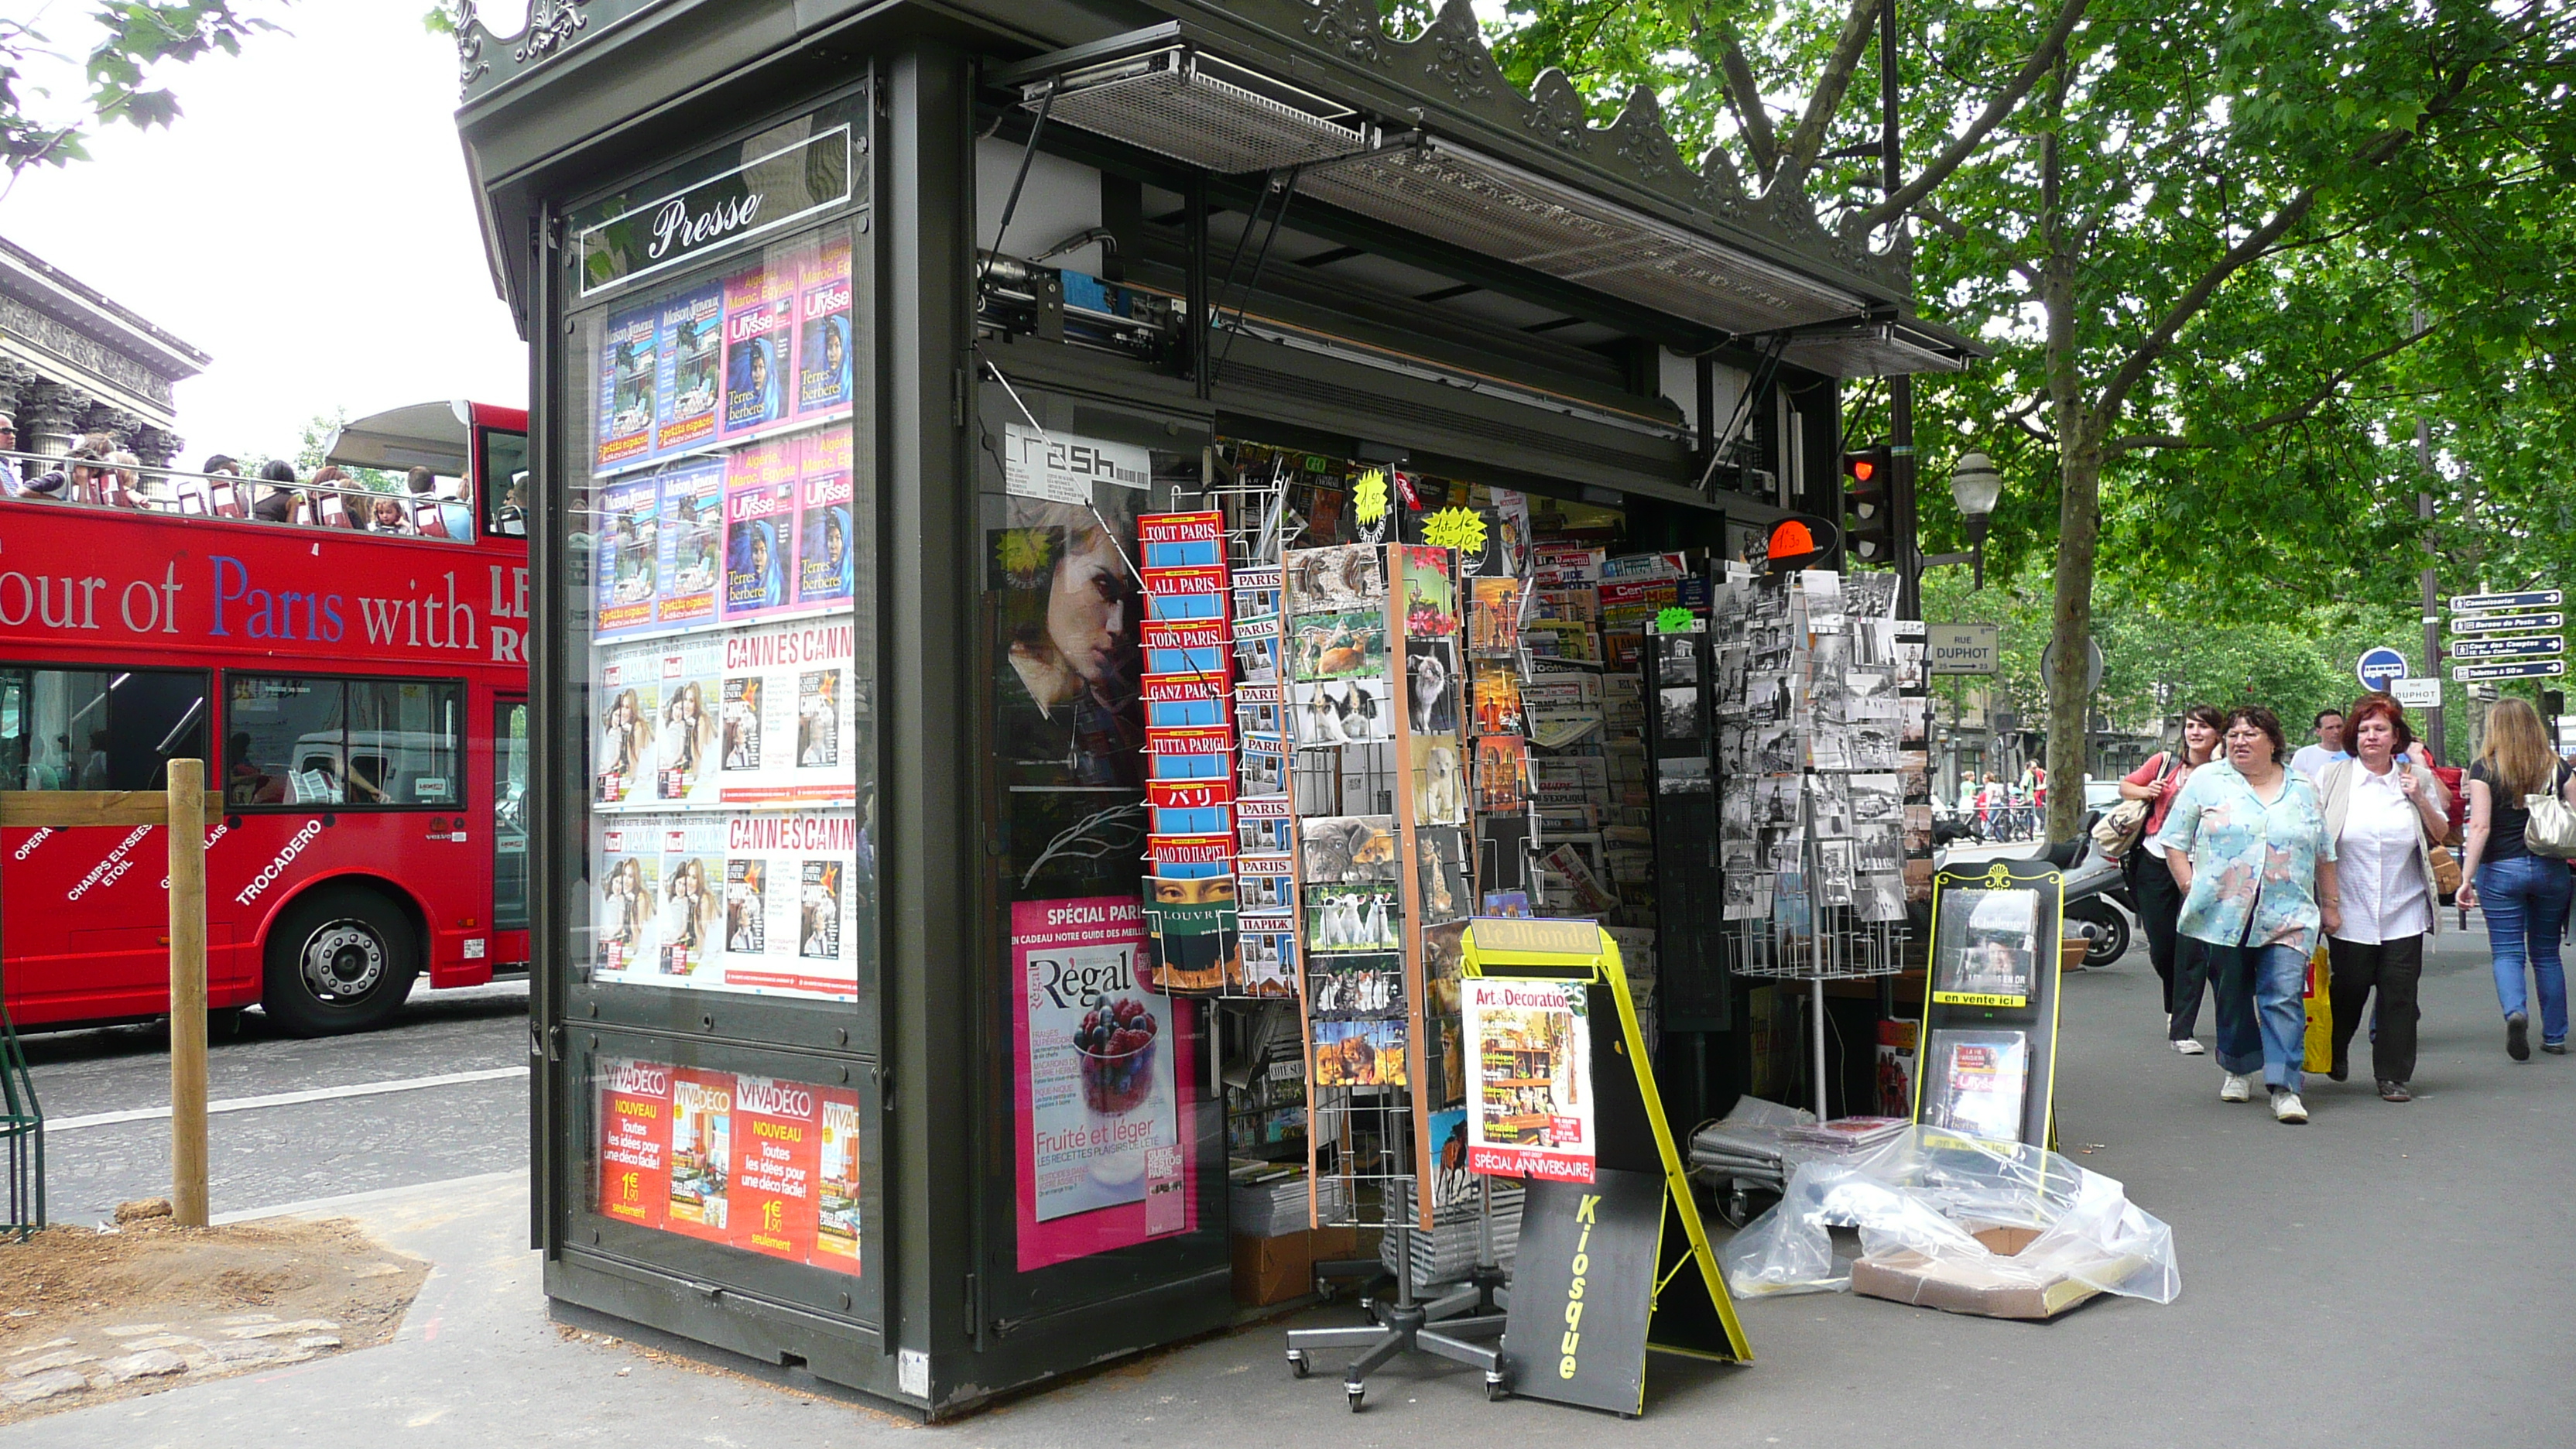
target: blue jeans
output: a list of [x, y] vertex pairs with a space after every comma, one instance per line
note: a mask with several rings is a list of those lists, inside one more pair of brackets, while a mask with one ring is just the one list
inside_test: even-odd
[[2291, 946], [2223, 945], [2203, 942], [2216, 1014], [2216, 1056], [2227, 1073], [2250, 1076], [2259, 1066], [2267, 1085], [2301, 1091], [2306, 1025], [2303, 1000], [2308, 956]]
[[2543, 1043], [2562, 1043], [2569, 1033], [2569, 1007], [2559, 939], [2576, 885], [2565, 860], [2527, 855], [2480, 863], [2475, 883], [2490, 940], [2494, 978], [2503, 1013], [2527, 1013], [2526, 969], [2538, 983]]

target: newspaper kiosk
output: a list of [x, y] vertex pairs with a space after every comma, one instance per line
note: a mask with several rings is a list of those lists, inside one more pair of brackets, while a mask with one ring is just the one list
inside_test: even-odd
[[1966, 345], [1910, 318], [1903, 262], [1681, 157], [1644, 96], [1602, 129], [1553, 73], [1525, 96], [1494, 65], [1464, 4], [1409, 36], [1344, 0], [1077, 0], [1053, 6], [800, 0], [539, 0], [524, 34], [497, 37], [464, 9], [460, 123], [494, 274], [532, 348], [534, 736], [533, 1234], [559, 1311], [604, 1314], [861, 1390], [923, 1417], [1230, 1321], [1225, 1158], [1207, 1004], [1148, 990], [1133, 549], [1138, 516], [1205, 506], [1223, 439], [1457, 475], [1605, 511], [1642, 548], [1709, 546], [1836, 499], [1840, 376], [1954, 367]]

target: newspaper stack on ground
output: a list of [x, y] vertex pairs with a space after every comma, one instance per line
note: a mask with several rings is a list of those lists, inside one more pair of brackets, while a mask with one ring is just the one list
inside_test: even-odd
[[1815, 1117], [1806, 1111], [1746, 1096], [1722, 1119], [1699, 1128], [1690, 1138], [1689, 1157], [1695, 1175], [1731, 1179], [1737, 1185], [1778, 1190], [1785, 1181], [1783, 1158], [1791, 1132], [1814, 1127]]
[[1787, 1129], [1783, 1134], [1786, 1160], [1829, 1160], [1861, 1152], [1885, 1142], [1906, 1130], [1911, 1123], [1901, 1118], [1867, 1116], [1845, 1118]]
[[[1309, 1177], [1302, 1164], [1282, 1164], [1275, 1170], [1237, 1170], [1230, 1192], [1231, 1228], [1236, 1235], [1267, 1238], [1302, 1233], [1309, 1229]], [[1342, 1215], [1342, 1180], [1328, 1177], [1315, 1183], [1322, 1220], [1329, 1225]]]
[[[1480, 1211], [1477, 1194], [1470, 1192], [1460, 1201], [1435, 1210], [1435, 1229], [1412, 1233], [1412, 1262], [1416, 1287], [1462, 1280], [1477, 1263], [1480, 1240]], [[1522, 1213], [1523, 1188], [1497, 1180], [1492, 1183], [1492, 1237], [1495, 1265], [1508, 1269], [1514, 1263]], [[1380, 1260], [1390, 1273], [1396, 1271], [1398, 1234], [1390, 1228], [1380, 1240]]]

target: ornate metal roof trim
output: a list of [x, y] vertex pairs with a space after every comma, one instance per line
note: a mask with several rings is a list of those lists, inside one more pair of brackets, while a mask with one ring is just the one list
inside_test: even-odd
[[1373, 0], [1180, 0], [1174, 5], [1323, 49], [1376, 81], [1474, 117], [1502, 133], [1527, 138], [1673, 208], [1768, 241], [1791, 254], [1819, 258], [1900, 295], [1910, 294], [1911, 260], [1901, 252], [1873, 250], [1853, 215], [1836, 231], [1821, 223], [1812, 199], [1800, 185], [1776, 185], [1759, 194], [1748, 190], [1731, 159], [1718, 147], [1691, 164], [1662, 123], [1660, 103], [1650, 89], [1638, 85], [1607, 128], [1592, 126], [1584, 97], [1559, 68], [1542, 71], [1526, 95], [1510, 81], [1493, 57], [1469, 0], [1445, 0], [1433, 19], [1410, 39], [1388, 32]]
[[459, 0], [455, 21], [460, 91], [470, 101], [555, 55], [596, 30], [656, 4], [659, 0], [530, 0], [526, 28], [512, 36], [498, 36], [484, 25], [476, 0]]

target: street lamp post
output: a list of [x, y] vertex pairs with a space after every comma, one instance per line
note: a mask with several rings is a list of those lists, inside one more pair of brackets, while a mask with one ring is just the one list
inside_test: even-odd
[[1951, 482], [1953, 497], [1967, 532], [1974, 564], [1974, 589], [1982, 589], [1982, 549], [1990, 519], [2000, 497], [2002, 478], [1987, 455], [1980, 451], [1972, 451], [1962, 455], [1954, 467]]

